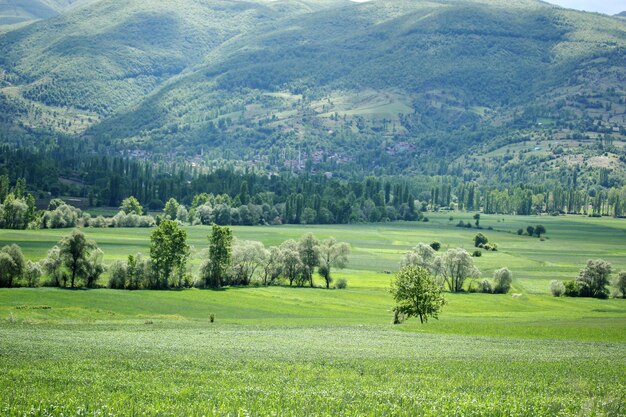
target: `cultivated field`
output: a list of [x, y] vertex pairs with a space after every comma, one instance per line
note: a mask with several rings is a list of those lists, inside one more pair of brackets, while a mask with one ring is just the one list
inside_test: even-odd
[[[476, 230], [453, 227], [459, 220], [469, 221], [471, 215], [430, 214], [430, 222], [340, 226], [235, 227], [236, 238], [260, 240], [270, 246], [312, 230], [320, 239], [332, 235], [353, 245], [349, 269], [334, 274], [348, 279], [348, 290], [272, 287], [168, 291], [64, 290], [44, 288], [0, 290], [0, 416], [121, 415], [179, 416], [188, 415], [372, 416], [457, 415], [595, 415], [626, 416], [626, 301], [550, 297], [547, 286], [552, 279], [573, 279], [588, 258], [606, 258], [617, 270], [626, 269], [626, 221], [577, 217], [542, 217], [482, 216], [483, 231], [500, 249], [475, 259], [484, 276], [490, 277], [494, 269], [505, 266], [514, 272], [513, 292], [523, 295], [445, 294], [448, 302], [439, 320], [421, 326], [415, 319], [397, 327], [390, 324], [392, 300], [386, 289], [403, 253], [417, 243], [438, 240], [444, 248], [462, 246], [469, 250]], [[148, 250], [150, 229], [86, 229], [87, 236], [97, 241], [108, 262]], [[28, 258], [38, 259], [69, 230], [55, 231], [0, 231], [0, 244], [19, 243]], [[209, 227], [188, 228], [196, 269], [206, 248]], [[548, 230], [545, 241], [515, 234], [518, 228], [542, 223]], [[209, 314], [215, 314], [215, 323], [209, 323]]]

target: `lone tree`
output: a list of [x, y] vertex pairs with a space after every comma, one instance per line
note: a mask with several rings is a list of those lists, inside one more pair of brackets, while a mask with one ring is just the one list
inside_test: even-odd
[[227, 270], [231, 264], [232, 252], [232, 232], [230, 228], [225, 226], [221, 226], [214, 224], [212, 227], [212, 232], [209, 238], [209, 258], [203, 268], [203, 274], [205, 282], [205, 286], [213, 288], [219, 288], [224, 285]]
[[163, 220], [151, 235], [150, 257], [152, 261], [155, 274], [157, 280], [155, 285], [159, 288], [168, 288], [171, 276], [176, 268], [180, 273], [184, 270], [189, 253], [189, 247], [186, 242], [187, 234], [185, 230], [180, 229], [177, 223], [171, 220]]
[[95, 242], [87, 239], [82, 231], [74, 229], [70, 235], [62, 239], [58, 244], [60, 252], [60, 256], [65, 266], [71, 272], [71, 288], [75, 288], [75, 281], [77, 277], [84, 277], [87, 272], [89, 256], [97, 247]]
[[313, 234], [309, 233], [303, 236], [302, 236], [298, 243], [298, 249], [301, 261], [304, 267], [303, 270], [303, 279], [309, 281], [311, 287], [313, 287], [313, 276], [314, 268], [319, 265], [319, 241], [315, 238]]
[[480, 213], [476, 213], [473, 217], [474, 221], [475, 219], [475, 224], [476, 228], [480, 228]]
[[324, 279], [326, 284], [326, 288], [330, 288], [330, 284], [332, 281], [331, 272], [331, 268], [335, 268], [344, 269], [348, 262], [348, 256], [350, 252], [350, 245], [344, 242], [336, 242], [335, 238], [332, 237], [323, 241], [319, 246], [319, 265], [318, 272]]
[[421, 267], [409, 266], [405, 266], [397, 273], [390, 290], [396, 302], [394, 309], [394, 324], [398, 324], [407, 318], [414, 316], [420, 318], [421, 323], [427, 322], [429, 317], [437, 318], [445, 302], [441, 287], [437, 285], [434, 279], [427, 269]]
[[584, 297], [607, 298], [608, 294], [607, 286], [610, 282], [609, 277], [613, 268], [610, 263], [599, 258], [598, 260], [588, 260], [587, 264], [579, 273], [579, 275], [576, 280], [580, 287], [580, 296]]

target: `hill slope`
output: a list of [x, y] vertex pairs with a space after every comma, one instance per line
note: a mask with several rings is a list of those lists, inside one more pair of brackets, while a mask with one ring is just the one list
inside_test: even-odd
[[[427, 2], [382, 0], [358, 4], [347, 2], [256, 2], [181, 0], [161, 2], [106, 0], [68, 15], [28, 26], [0, 38], [4, 71], [4, 98], [23, 111], [10, 113], [11, 122], [79, 134], [122, 149], [137, 148], [153, 153], [174, 152], [191, 158], [209, 148], [235, 159], [288, 159], [289, 148], [322, 165], [330, 160], [402, 171], [437, 171], [441, 160], [467, 166], [465, 157], [470, 152], [496, 150], [522, 140], [586, 139], [609, 133], [620, 150], [626, 124], [624, 118], [626, 25], [619, 19], [563, 9], [537, 1], [435, 1]], [[56, 114], [49, 118], [32, 116], [41, 114]]]
[[0, 31], [9, 30], [21, 24], [26, 24], [37, 20], [50, 18], [78, 7], [95, 2], [97, 0], [0, 0]]

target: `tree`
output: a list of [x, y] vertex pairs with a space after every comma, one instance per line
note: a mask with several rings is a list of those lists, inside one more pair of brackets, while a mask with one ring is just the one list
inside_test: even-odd
[[303, 236], [302, 236], [298, 243], [298, 249], [301, 261], [304, 267], [303, 270], [303, 279], [309, 281], [311, 287], [313, 287], [313, 275], [314, 269], [319, 263], [319, 241], [315, 238], [313, 234], [309, 233]]
[[87, 239], [83, 233], [79, 229], [74, 229], [70, 235], [65, 237], [58, 243], [60, 256], [65, 266], [67, 267], [71, 274], [71, 288], [74, 288], [76, 278], [85, 276], [88, 258], [92, 251], [98, 248], [97, 247], [96, 243]]
[[43, 274], [43, 270], [41, 265], [39, 262], [35, 262], [28, 260], [26, 263], [24, 274], [24, 278], [25, 282], [28, 287], [38, 287], [40, 278]]
[[94, 287], [101, 275], [105, 272], [106, 268], [103, 262], [103, 256], [104, 254], [102, 250], [96, 248], [90, 255], [86, 262], [85, 269], [85, 282], [87, 287], [90, 288]]
[[475, 235], [474, 240], [474, 246], [477, 247], [481, 247], [487, 244], [488, 243], [488, 239], [484, 234], [480, 233], [479, 233]]
[[233, 274], [236, 280], [236, 283], [242, 285], [249, 285], [255, 272], [265, 261], [266, 251], [264, 246], [261, 242], [255, 241], [242, 241], [236, 240], [232, 247], [232, 264]]
[[512, 275], [511, 271], [507, 268], [502, 268], [494, 271], [494, 287], [493, 289], [495, 293], [499, 293], [506, 294], [510, 289], [512, 281]]
[[336, 242], [335, 238], [332, 237], [321, 242], [319, 246], [319, 265], [318, 272], [324, 279], [326, 283], [326, 288], [330, 288], [330, 283], [332, 282], [331, 271], [332, 268], [336, 268], [343, 269], [347, 265], [350, 248], [349, 244], [342, 242]]
[[599, 258], [598, 260], [588, 260], [586, 266], [581, 270], [577, 279], [576, 280], [580, 287], [580, 296], [585, 297], [606, 298], [608, 295], [608, 291], [606, 287], [610, 282], [609, 277], [611, 273], [612, 267], [610, 263]]
[[269, 285], [273, 284], [276, 279], [280, 276], [282, 272], [281, 253], [280, 248], [276, 247], [271, 247], [265, 250], [264, 262], [262, 266], [263, 272], [263, 285]]
[[153, 232], [151, 236], [150, 256], [156, 276], [156, 286], [159, 288], [168, 288], [170, 284], [170, 280], [172, 275], [176, 269], [181, 275], [184, 271], [189, 254], [189, 247], [186, 242], [187, 234], [185, 230], [179, 228], [178, 224], [172, 220], [163, 220], [157, 228]]
[[475, 219], [475, 224], [476, 228], [479, 228], [480, 222], [480, 213], [476, 213], [473, 217], [474, 221]]
[[130, 196], [122, 201], [120, 208], [125, 214], [135, 214], [141, 216], [144, 212], [143, 208], [139, 202], [134, 196]]
[[115, 261], [109, 268], [109, 275], [108, 288], [115, 289], [122, 289], [126, 288], [127, 284], [127, 277], [128, 273], [127, 264], [122, 261]]
[[63, 262], [61, 258], [59, 246], [56, 245], [48, 251], [47, 256], [42, 262], [43, 269], [50, 278], [52, 278], [52, 284], [56, 286], [61, 286], [61, 281], [64, 275], [62, 270]]
[[614, 284], [622, 295], [622, 298], [626, 298], [626, 271], [621, 271], [615, 281]]
[[428, 270], [422, 267], [404, 266], [396, 275], [394, 280], [392, 281], [391, 292], [396, 302], [394, 309], [394, 323], [398, 323], [407, 318], [415, 316], [420, 318], [421, 323], [427, 322], [429, 316], [437, 319], [440, 312], [445, 303], [442, 291], [440, 286], [436, 284], [434, 279]]
[[164, 212], [165, 217], [170, 220], [176, 220], [177, 218], [177, 214], [179, 206], [179, 204], [176, 199], [172, 198], [170, 198], [165, 205]]
[[420, 242], [419, 244], [410, 251], [405, 254], [404, 258], [401, 263], [401, 266], [417, 266], [425, 268], [432, 271], [432, 270], [436, 256], [435, 250], [429, 245]]
[[443, 253], [442, 255], [436, 258], [434, 268], [436, 272], [447, 285], [451, 292], [459, 292], [463, 290], [464, 283], [468, 278], [475, 279], [480, 276], [480, 271], [474, 265], [473, 260], [469, 253], [465, 250], [460, 248], [452, 248]]
[[534, 232], [539, 239], [543, 233], [544, 235], [546, 232], [546, 228], [542, 225], [538, 225], [534, 228]]
[[13, 276], [13, 272], [12, 272], [15, 268], [15, 264], [13, 260], [10, 255], [4, 252], [0, 251], [0, 287], [12, 287]]
[[219, 288], [225, 284], [226, 272], [231, 264], [232, 248], [232, 232], [230, 228], [225, 226], [221, 226], [214, 224], [212, 227], [212, 232], [209, 238], [209, 258], [205, 266], [204, 276], [205, 286], [215, 288]]
[[282, 272], [289, 281], [289, 285], [292, 286], [294, 281], [301, 275], [304, 267], [303, 263], [302, 263], [298, 249], [298, 243], [292, 239], [290, 239], [283, 242], [280, 246], [280, 253], [282, 268]]
[[9, 257], [4, 259], [0, 278], [0, 286], [5, 286], [10, 287], [14, 286], [24, 273], [26, 264], [21, 248], [17, 244], [12, 244], [3, 247], [0, 251], [0, 253], [7, 255]]
[[429, 246], [435, 251], [439, 251], [441, 247], [441, 243], [437, 241], [433, 241]]
[[533, 236], [534, 234], [534, 230], [535, 230], [533, 226], [529, 226], [526, 228], [528, 236]]

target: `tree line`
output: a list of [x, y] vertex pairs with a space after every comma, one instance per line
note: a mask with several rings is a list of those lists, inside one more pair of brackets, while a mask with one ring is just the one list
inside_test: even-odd
[[325, 287], [329, 289], [334, 282], [336, 288], [345, 288], [348, 282], [344, 279], [335, 280], [334, 272], [347, 266], [350, 249], [349, 244], [330, 238], [321, 241], [309, 233], [297, 240], [289, 239], [277, 246], [267, 247], [260, 242], [234, 239], [230, 227], [214, 225], [208, 239], [208, 247], [199, 271], [194, 277], [189, 270], [190, 247], [187, 241], [187, 233], [174, 220], [163, 220], [151, 234], [149, 255], [129, 255], [125, 261], [117, 261], [107, 267], [103, 261], [104, 254], [93, 240], [88, 239], [80, 229], [75, 229], [48, 251], [47, 257], [38, 262], [26, 261], [18, 245], [10, 245], [0, 249], [0, 286], [7, 287], [41, 285], [72, 288], [81, 287], [91, 288], [102, 286], [100, 279], [108, 269], [107, 287], [115, 289], [162, 289], [198, 287], [215, 289], [230, 286], [266, 285], [315, 286], [314, 277], [316, 273], [323, 281]]

